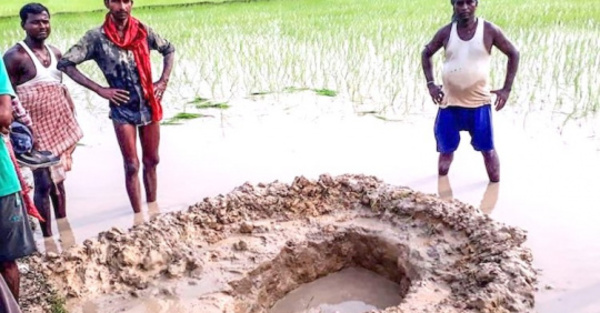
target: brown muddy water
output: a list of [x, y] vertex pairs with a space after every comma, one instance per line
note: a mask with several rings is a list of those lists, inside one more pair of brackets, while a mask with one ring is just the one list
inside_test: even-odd
[[276, 303], [269, 313], [301, 313], [306, 312], [310, 309], [319, 309], [324, 313], [342, 312], [347, 313], [361, 313], [377, 309], [383, 309], [397, 305], [403, 300], [400, 296], [400, 286], [385, 278], [363, 268], [347, 268], [339, 272], [334, 273], [310, 283], [306, 284], [291, 292], [287, 296]]
[[[437, 194], [446, 199], [454, 198], [481, 208], [495, 219], [528, 230], [527, 246], [533, 250], [534, 265], [540, 272], [536, 309], [542, 313], [576, 312], [587, 313], [600, 312], [600, 266], [599, 189], [600, 157], [597, 140], [577, 134], [567, 138], [533, 117], [527, 121], [542, 126], [523, 129], [523, 117], [506, 110], [495, 115], [495, 135], [502, 166], [501, 183], [488, 184], [481, 156], [470, 149], [468, 136], [464, 136], [448, 177], [439, 179], [436, 173], [437, 156], [432, 131], [435, 108], [427, 108], [422, 116], [403, 116], [400, 121], [383, 121], [370, 115], [358, 116], [346, 102], [302, 92], [288, 95], [277, 95], [236, 101], [228, 111], [206, 111], [214, 117], [187, 122], [183, 125], [162, 127], [161, 162], [159, 169], [159, 201], [136, 216], [131, 213], [124, 187], [121, 160], [110, 122], [80, 113], [86, 136], [74, 156], [74, 167], [66, 183], [68, 198], [68, 219], [54, 225], [55, 237], [46, 241], [36, 232], [40, 249], [59, 251], [115, 226], [126, 229], [158, 213], [179, 210], [206, 197], [224, 194], [247, 181], [254, 183], [278, 180], [288, 183], [301, 174], [312, 179], [323, 173], [331, 174], [358, 173], [375, 176], [390, 184], [406, 186], [422, 192]], [[369, 308], [382, 306], [387, 297], [369, 300], [368, 295], [352, 295], [333, 304], [323, 299], [322, 305], [346, 305]], [[177, 312], [177, 300], [150, 299], [137, 310], [132, 309], [127, 312]], [[82, 312], [104, 312], [96, 307], [84, 307]], [[353, 279], [362, 274], [355, 273], [343, 279]], [[321, 306], [325, 312], [331, 307]]]

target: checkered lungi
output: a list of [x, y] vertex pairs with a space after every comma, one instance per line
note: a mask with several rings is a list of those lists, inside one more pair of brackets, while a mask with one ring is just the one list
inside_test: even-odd
[[61, 158], [61, 163], [51, 168], [52, 178], [55, 183], [63, 181], [66, 177], [66, 171], [70, 170], [71, 164], [71, 155], [77, 142], [83, 137], [83, 133], [76, 120], [75, 115], [75, 108], [67, 88], [64, 84], [57, 82], [41, 82], [35, 84], [18, 86], [16, 91], [23, 106], [28, 112], [33, 122], [33, 132], [35, 143], [35, 149], [42, 151], [49, 151]]

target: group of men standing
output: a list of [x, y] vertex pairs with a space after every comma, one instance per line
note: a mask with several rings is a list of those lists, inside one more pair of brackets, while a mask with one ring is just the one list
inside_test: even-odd
[[[2, 132], [0, 143], [0, 274], [0, 311], [13, 312], [19, 309], [14, 300], [19, 298], [19, 272], [16, 260], [31, 254], [36, 250], [27, 214], [38, 218], [43, 236], [52, 237], [51, 217], [52, 207], [57, 220], [67, 216], [64, 180], [72, 165], [72, 155], [83, 134], [75, 115], [75, 106], [63, 81], [63, 73], [110, 102], [110, 114], [123, 159], [127, 192], [134, 213], [141, 212], [142, 202], [138, 175], [140, 166], [137, 149], [138, 132], [142, 149], [143, 178], [147, 203], [156, 201], [157, 181], [156, 170], [159, 160], [158, 152], [160, 137], [159, 123], [162, 117], [161, 101], [169, 80], [174, 60], [174, 47], [150, 28], [130, 15], [134, 0], [103, 0], [108, 12], [103, 25], [89, 31], [63, 55], [59, 49], [46, 43], [51, 33], [50, 11], [40, 3], [29, 3], [20, 10], [21, 25], [27, 37], [9, 49], [0, 60], [0, 128]], [[32, 168], [34, 180], [34, 202], [29, 198], [28, 187], [22, 176], [8, 136], [15, 121], [31, 130], [36, 154], [19, 163]], [[77, 69], [77, 65], [89, 60], [95, 60], [106, 79], [108, 87], [102, 86], [87, 77]], [[158, 81], [153, 81], [150, 59], [150, 50], [156, 50], [164, 56], [163, 71]], [[57, 164], [45, 167], [43, 158], [58, 157]], [[9, 293], [15, 298], [7, 299]]]
[[[0, 275], [0, 309], [18, 310], [17, 303], [6, 300], [6, 294], [12, 294], [16, 300], [19, 295], [19, 272], [15, 260], [33, 253], [36, 249], [26, 214], [38, 217], [44, 237], [52, 236], [51, 213], [53, 206], [56, 218], [66, 217], [65, 173], [71, 169], [73, 150], [83, 135], [75, 117], [75, 107], [62, 81], [63, 72], [79, 84], [93, 91], [110, 102], [110, 114], [123, 159], [127, 193], [134, 213], [140, 212], [142, 203], [138, 174], [140, 166], [137, 149], [138, 134], [141, 143], [144, 185], [147, 203], [156, 201], [158, 152], [160, 137], [159, 121], [162, 117], [161, 100], [168, 83], [174, 60], [174, 47], [150, 28], [130, 15], [134, 0], [103, 0], [108, 12], [102, 26], [90, 30], [63, 55], [59, 49], [46, 43], [51, 31], [49, 10], [39, 3], [26, 4], [20, 12], [21, 24], [27, 37], [8, 50], [0, 61], [0, 129], [3, 135], [0, 141]], [[454, 11], [452, 22], [439, 30], [422, 52], [422, 65], [430, 95], [439, 107], [434, 129], [439, 155], [438, 174], [446, 176], [460, 140], [459, 131], [469, 131], [474, 149], [482, 153], [490, 181], [499, 182], [499, 162], [493, 141], [491, 104], [492, 94], [496, 94], [495, 109], [499, 110], [504, 106], [509, 96], [519, 63], [519, 54], [514, 46], [495, 25], [475, 16], [478, 0], [450, 0]], [[60, 163], [49, 168], [42, 167], [34, 170], [34, 201], [29, 200], [28, 189], [21, 176], [7, 136], [14, 118], [32, 130], [36, 149], [60, 157]], [[503, 88], [491, 92], [489, 86], [490, 54], [493, 46], [508, 56], [506, 79]], [[77, 69], [77, 64], [94, 59], [107, 80], [107, 88], [87, 77]], [[446, 53], [442, 75], [443, 86], [435, 84], [430, 57], [443, 47]], [[158, 81], [153, 83], [150, 60], [150, 50], [156, 50], [163, 55], [163, 71]]]

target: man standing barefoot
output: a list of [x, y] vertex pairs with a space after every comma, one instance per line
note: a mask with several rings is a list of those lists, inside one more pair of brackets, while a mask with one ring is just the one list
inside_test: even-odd
[[[14, 299], [19, 299], [20, 275], [16, 260], [34, 253], [36, 248], [21, 192], [21, 187], [15, 167], [10, 156], [7, 136], [13, 117], [11, 99], [15, 97], [2, 59], [0, 59], [0, 273]], [[0, 305], [0, 310], [4, 305], [14, 309], [14, 302], [7, 303]], [[2, 285], [2, 293], [6, 293]], [[2, 298], [11, 298], [6, 295]]]
[[11, 81], [23, 106], [30, 115], [36, 150], [49, 151], [53, 154], [60, 157], [60, 163], [50, 168], [39, 168], [33, 170], [34, 178], [34, 200], [37, 208], [45, 221], [40, 221], [41, 229], [44, 237], [52, 236], [51, 223], [51, 203], [57, 219], [66, 218], [66, 195], [64, 183], [67, 171], [71, 170], [72, 154], [78, 141], [82, 138], [83, 134], [75, 118], [75, 109], [69, 93], [62, 81], [62, 73], [57, 68], [58, 60], [61, 56], [61, 52], [55, 47], [48, 45], [46, 41], [51, 33], [50, 14], [47, 8], [38, 3], [29, 3], [20, 10], [21, 24], [26, 33], [26, 38], [7, 51], [4, 58]]
[[[174, 47], [150, 28], [130, 15], [134, 0], [104, 0], [105, 5], [109, 11], [102, 26], [88, 31], [81, 40], [65, 53], [58, 67], [75, 81], [110, 101], [110, 114], [123, 158], [127, 192], [134, 212], [140, 212], [141, 204], [140, 185], [138, 175], [140, 164], [137, 151], [136, 140], [138, 130], [142, 149], [143, 179], [148, 203], [156, 201], [157, 185], [156, 169], [159, 161], [159, 148], [160, 134], [159, 123], [162, 118], [161, 100], [168, 83], [174, 60]], [[77, 65], [88, 60], [93, 60], [98, 64], [110, 87], [104, 87], [86, 77], [77, 69]], [[162, 74], [159, 80], [153, 84], [150, 60], [150, 50], [156, 50], [163, 55], [164, 61]]]
[[[504, 107], [510, 94], [519, 63], [519, 52], [498, 27], [491, 23], [475, 16], [478, 0], [451, 0], [454, 13], [452, 22], [440, 29], [422, 51], [422, 65], [430, 95], [435, 103], [440, 105], [435, 123], [434, 130], [439, 154], [438, 172], [441, 177], [447, 175], [456, 149], [460, 141], [460, 131], [469, 131], [471, 138], [471, 143], [474, 149], [482, 153], [489, 180], [497, 183], [500, 178], [500, 164], [493, 140], [491, 101], [491, 93], [496, 94], [495, 108], [497, 112]], [[489, 78], [491, 51], [492, 47], [496, 47], [508, 57], [507, 71], [503, 89], [490, 91]], [[435, 84], [433, 76], [431, 58], [443, 46], [445, 50], [445, 58], [442, 75], [443, 87]]]

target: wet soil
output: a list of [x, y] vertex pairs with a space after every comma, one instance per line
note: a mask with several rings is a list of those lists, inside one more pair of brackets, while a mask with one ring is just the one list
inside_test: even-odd
[[[159, 168], [160, 186], [158, 206], [152, 205], [137, 216], [130, 213], [123, 185], [120, 156], [108, 121], [93, 119], [85, 120], [86, 139], [76, 152], [74, 169], [67, 181], [69, 217], [52, 240], [43, 241], [37, 233], [40, 249], [59, 252], [115, 226], [124, 230], [162, 212], [181, 210], [205, 197], [224, 194], [247, 181], [255, 183], [278, 180], [290, 182], [299, 174], [316, 179], [321, 173], [370, 173], [394, 185], [406, 185], [416, 190], [438, 194], [446, 199], [458, 199], [479, 208], [496, 220], [528, 230], [527, 247], [531, 247], [535, 257], [533, 263], [540, 273], [536, 304], [537, 311], [542, 313], [567, 312], [596, 312], [600, 277], [600, 246], [597, 241], [600, 231], [596, 226], [599, 182], [594, 174], [600, 171], [600, 157], [597, 150], [598, 142], [579, 136], [564, 137], [541, 124], [532, 128], [530, 119], [527, 124], [531, 132], [523, 129], [524, 123], [520, 116], [505, 110], [495, 115], [496, 137], [502, 164], [502, 180], [500, 184], [487, 184], [481, 156], [472, 151], [465, 136], [457, 154], [448, 179], [439, 179], [435, 174], [436, 155], [431, 126], [435, 110], [426, 110], [424, 116], [407, 116], [400, 122], [385, 122], [370, 116], [356, 116], [346, 102], [299, 94], [290, 96], [244, 100], [234, 104], [231, 110], [210, 112], [216, 118], [192, 121], [183, 126], [163, 127], [162, 162]], [[181, 292], [174, 296], [157, 297], [146, 301], [134, 300], [125, 292], [114, 297], [126, 297], [131, 304], [128, 312], [168, 312], [179, 307], [182, 299], [194, 299], [206, 286], [202, 284], [193, 285], [186, 279], [170, 280], [172, 286]], [[85, 312], [103, 312], [104, 306], [88, 302]], [[35, 283], [35, 291], [46, 285]], [[195, 142], [187, 140], [194, 133]]]
[[[58, 255], [51, 254], [31, 259], [30, 265], [34, 271], [41, 272], [58, 291], [59, 295], [67, 298], [72, 312], [82, 312], [85, 304], [94, 303], [105, 312], [122, 311], [130, 302], [127, 297], [144, 298], [161, 296], [177, 297], [178, 289], [170, 287], [161, 279], [191, 279], [211, 288], [198, 293], [193, 301], [180, 301], [177, 311], [228, 312], [266, 312], [280, 299], [299, 286], [348, 267], [361, 267], [374, 272], [398, 284], [397, 295], [405, 299], [399, 305], [388, 308], [384, 312], [529, 312], [533, 309], [536, 274], [531, 264], [532, 256], [530, 250], [521, 246], [526, 238], [524, 231], [495, 222], [476, 208], [456, 201], [442, 202], [436, 196], [419, 193], [407, 188], [391, 186], [370, 176], [348, 175], [337, 177], [322, 174], [317, 182], [298, 176], [291, 185], [277, 182], [257, 185], [245, 184], [226, 195], [208, 198], [184, 211], [164, 214], [127, 232], [115, 228]], [[120, 294], [128, 294], [120, 301], [113, 297]], [[105, 294], [111, 299], [106, 304], [101, 301]]]

